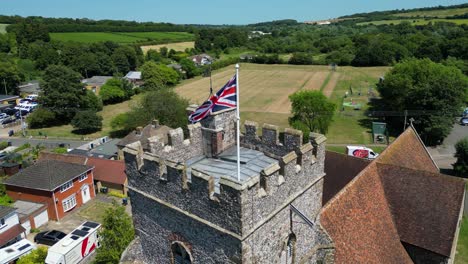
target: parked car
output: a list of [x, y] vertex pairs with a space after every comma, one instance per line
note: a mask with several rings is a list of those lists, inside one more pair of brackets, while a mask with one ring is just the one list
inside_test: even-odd
[[375, 159], [379, 154], [373, 151], [372, 149], [361, 146], [346, 146], [346, 153], [350, 156], [369, 159]]
[[460, 125], [464, 126], [468, 125], [468, 117], [462, 117], [460, 120]]
[[67, 234], [57, 230], [53, 230], [49, 231], [44, 231], [37, 234], [34, 238], [34, 242], [39, 244], [43, 244], [51, 246], [58, 242], [59, 241], [66, 236], [66, 235]]
[[5, 113], [0, 113], [0, 120], [4, 119], [8, 117], [10, 116]]
[[2, 112], [10, 116], [14, 115], [17, 111], [18, 113], [18, 109], [10, 108], [5, 108]]
[[5, 124], [13, 122], [15, 120], [10, 116], [8, 116], [5, 118], [0, 119], [0, 124]]
[[20, 117], [24, 117], [23, 118], [27, 116], [29, 113], [29, 111], [25, 110], [17, 110], [19, 111], [15, 113], [15, 117], [18, 119], [20, 119]]

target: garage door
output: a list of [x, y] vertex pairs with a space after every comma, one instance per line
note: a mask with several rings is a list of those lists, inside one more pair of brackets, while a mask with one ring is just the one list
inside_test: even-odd
[[30, 222], [28, 219], [27, 221], [21, 224], [26, 230], [26, 232], [25, 230], [26, 234], [29, 234], [30, 232], [31, 227]]
[[34, 218], [35, 227], [37, 228], [47, 223], [49, 219], [48, 216], [47, 209], [36, 216]]

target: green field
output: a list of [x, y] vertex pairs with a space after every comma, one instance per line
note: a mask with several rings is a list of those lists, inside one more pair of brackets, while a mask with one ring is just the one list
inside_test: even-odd
[[90, 43], [106, 41], [111, 41], [119, 43], [124, 44], [147, 41], [170, 42], [174, 42], [189, 41], [193, 40], [193, 34], [185, 32], [73, 32], [71, 33], [50, 33], [50, 35], [53, 40], [68, 41], [72, 41], [86, 43]]
[[372, 24], [376, 25], [393, 24], [399, 24], [405, 21], [410, 23], [414, 25], [426, 25], [430, 23], [430, 22], [434, 23], [439, 22], [445, 22], [454, 23], [458, 25], [467, 24], [468, 24], [468, 19], [422, 19], [416, 18], [414, 19], [402, 19], [388, 20], [384, 20], [365, 22], [357, 23], [357, 25], [365, 25]]
[[398, 13], [393, 15], [393, 16], [404, 17], [431, 17], [444, 18], [456, 15], [462, 15], [466, 13], [468, 13], [468, 8], [453, 8], [455, 9], [435, 10], [419, 11], [415, 11], [403, 13]]
[[0, 24], [0, 33], [6, 33], [6, 27], [10, 24]]
[[[365, 68], [345, 67], [339, 67], [337, 71], [330, 75], [330, 68], [326, 66], [263, 65], [253, 64], [242, 64], [240, 72], [240, 87], [241, 119], [256, 121], [261, 125], [265, 123], [275, 124], [283, 128], [288, 127], [288, 120], [290, 109], [289, 94], [301, 89], [316, 90], [322, 90], [336, 105], [341, 105], [345, 93], [352, 87], [355, 92], [352, 97], [354, 101], [364, 103], [361, 110], [346, 109], [342, 111], [337, 110], [332, 124], [327, 135], [328, 143], [341, 144], [371, 144], [371, 138], [369, 126], [371, 121], [366, 118], [364, 112], [367, 108], [367, 91], [370, 86], [374, 87], [379, 77], [389, 70], [389, 67], [369, 67]], [[176, 91], [192, 103], [200, 104], [208, 97], [209, 79], [198, 77], [187, 81], [176, 87]], [[234, 73], [234, 67], [232, 66], [213, 72], [213, 86], [215, 90], [223, 85]], [[361, 88], [361, 96], [357, 95]]]
[[[241, 64], [240, 81], [241, 121], [252, 120], [260, 124], [267, 123], [278, 125], [282, 128], [288, 127], [288, 118], [290, 114], [290, 104], [288, 96], [298, 90], [304, 89], [309, 90], [321, 90], [338, 106], [342, 104], [344, 94], [352, 87], [354, 93], [344, 100], [352, 100], [363, 105], [362, 110], [356, 110], [346, 107], [343, 112], [339, 106], [335, 114], [334, 120], [327, 133], [328, 143], [333, 144], [359, 144], [368, 145], [372, 143], [369, 126], [371, 121], [366, 118], [365, 114], [368, 99], [367, 92], [369, 87], [374, 87], [379, 77], [389, 70], [389, 67], [368, 67], [364, 68], [348, 67], [339, 67], [336, 72], [332, 72], [328, 66], [267, 65], [252, 64]], [[176, 87], [176, 91], [191, 102], [199, 104], [207, 99], [209, 91], [209, 79], [200, 77], [184, 81]], [[105, 106], [99, 114], [103, 117], [103, 131], [85, 136], [89, 138], [97, 138], [111, 133], [110, 123], [113, 117], [121, 113], [129, 111], [131, 106], [137, 102], [141, 95], [133, 96], [132, 100], [118, 104]], [[48, 128], [28, 130], [28, 135], [37, 136], [45, 134], [49, 137], [76, 138], [82, 138], [83, 136], [73, 134], [71, 125], [65, 125]], [[234, 73], [234, 65], [213, 72], [213, 86], [215, 91], [222, 86]], [[378, 152], [376, 147], [370, 146]]]

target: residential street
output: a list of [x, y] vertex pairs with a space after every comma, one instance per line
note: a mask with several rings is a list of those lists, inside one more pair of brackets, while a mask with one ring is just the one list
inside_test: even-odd
[[443, 144], [434, 148], [428, 147], [429, 152], [443, 173], [450, 173], [452, 169], [452, 164], [456, 161], [455, 157], [454, 159], [455, 149], [454, 145], [461, 139], [468, 136], [468, 126], [462, 126], [457, 123], [454, 126], [453, 130], [449, 135], [444, 141]]

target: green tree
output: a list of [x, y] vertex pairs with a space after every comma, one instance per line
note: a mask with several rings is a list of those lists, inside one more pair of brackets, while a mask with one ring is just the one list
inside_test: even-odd
[[289, 124], [294, 128], [302, 130], [306, 136], [310, 132], [318, 132], [324, 134], [328, 131], [328, 128], [332, 120], [336, 105], [331, 102], [319, 91], [311, 91], [305, 90], [303, 91], [299, 91], [289, 96], [292, 106], [292, 115], [289, 119]]
[[146, 125], [154, 119], [158, 119], [161, 123], [170, 127], [185, 127], [187, 124], [187, 118], [186, 109], [188, 105], [188, 101], [180, 97], [178, 94], [171, 90], [165, 89], [158, 91], [146, 93], [142, 98], [139, 104], [132, 109], [128, 114], [128, 116], [125, 121], [127, 122], [125, 128], [128, 129], [133, 129], [137, 127]]
[[115, 78], [113, 78], [106, 81], [106, 82], [101, 88], [99, 94], [104, 104], [109, 104], [116, 103], [124, 101], [127, 97], [127, 95], [123, 89], [122, 87], [122, 83], [119, 79]]
[[3, 94], [5, 93], [5, 89], [4, 85], [6, 85], [7, 90], [8, 94], [17, 94], [17, 87], [22, 80], [24, 80], [24, 76], [19, 70], [16, 64], [12, 61], [0, 61], [0, 93]]
[[175, 70], [171, 68], [166, 66], [167, 65], [158, 64], [152, 61], [147, 61], [141, 68], [142, 75], [142, 79], [146, 81], [150, 79], [156, 79], [158, 80], [165, 85], [172, 86], [178, 83], [180, 78], [180, 75]]
[[84, 96], [82, 96], [82, 109], [92, 110], [97, 111], [101, 111], [103, 108], [103, 103], [101, 99], [93, 92], [91, 90], [87, 90]]
[[[381, 94], [384, 110], [402, 113], [408, 109], [408, 118], [412, 117], [416, 120], [414, 124], [426, 144], [433, 145], [442, 141], [448, 134], [453, 126], [454, 121], [454, 117], [458, 115], [466, 100], [468, 89], [468, 79], [458, 68], [435, 63], [427, 59], [411, 59], [397, 65], [389, 72], [385, 76], [384, 81], [378, 84], [378, 89]], [[395, 127], [401, 127], [402, 118], [395, 118], [388, 118], [388, 122]]]
[[76, 113], [75, 117], [71, 120], [71, 124], [78, 134], [87, 134], [99, 131], [102, 129], [102, 122], [103, 118], [101, 116], [97, 115], [95, 111], [89, 110], [85, 110], [87, 111], [81, 111]]
[[184, 58], [186, 59], [181, 59], [180, 62], [179, 62], [182, 67], [182, 70], [185, 71], [186, 75], [186, 78], [190, 78], [200, 75], [200, 71], [191, 60]]
[[125, 208], [122, 206], [114, 204], [114, 206], [106, 210], [102, 224], [102, 228], [100, 232], [101, 242], [101, 246], [97, 250], [95, 261], [98, 264], [119, 263], [120, 258], [122, 253], [129, 244], [134, 239], [134, 230], [131, 217], [125, 212]]
[[86, 90], [80, 81], [81, 77], [80, 74], [62, 65], [51, 65], [46, 70], [43, 76], [44, 81], [41, 86], [42, 92], [39, 97], [38, 100], [42, 107], [55, 113], [57, 121], [57, 123], [64, 124], [68, 123], [75, 115], [77, 111], [88, 106], [84, 100], [86, 94]]
[[45, 260], [47, 256], [48, 251], [47, 247], [41, 246], [33, 250], [28, 254], [21, 257], [16, 263], [19, 264], [41, 264], [45, 263]]
[[453, 168], [457, 176], [459, 176], [467, 178], [468, 176], [468, 137], [462, 139], [455, 144], [456, 153], [455, 156], [458, 160], [453, 164]]
[[34, 112], [27, 116], [27, 122], [30, 128], [42, 128], [46, 127], [51, 126], [57, 123], [56, 116], [54, 112], [44, 108], [39, 108], [34, 111]]

